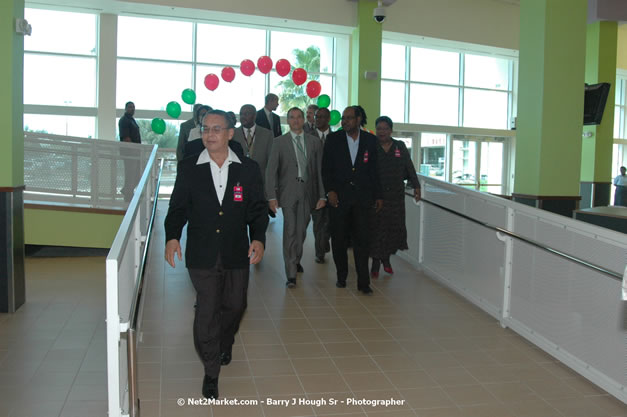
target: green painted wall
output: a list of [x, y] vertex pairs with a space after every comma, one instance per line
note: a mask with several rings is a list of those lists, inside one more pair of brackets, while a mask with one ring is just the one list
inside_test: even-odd
[[0, 54], [3, 58], [0, 64], [0, 187], [15, 187], [24, 185], [23, 170], [24, 151], [23, 146], [23, 64], [24, 36], [15, 32], [15, 19], [24, 17], [24, 0], [1, 0], [0, 5]]
[[[380, 102], [381, 86], [380, 82], [382, 39], [383, 24], [376, 23], [373, 18], [373, 10], [378, 6], [376, 1], [360, 1], [358, 8], [358, 26], [353, 33], [351, 48], [351, 81], [350, 104], [359, 104], [364, 108], [368, 117], [367, 129], [374, 129], [374, 121], [380, 114]], [[363, 74], [367, 71], [374, 71], [380, 75], [374, 80], [366, 80]]]
[[593, 137], [583, 138], [581, 169], [581, 181], [590, 182], [606, 182], [610, 180], [612, 175], [612, 162], [614, 115], [614, 108], [613, 104], [615, 93], [617, 54], [617, 34], [618, 26], [617, 22], [597, 22], [588, 25], [587, 32], [585, 78], [585, 82], [589, 84], [604, 82], [609, 82], [611, 87], [602, 121], [599, 126], [584, 126], [584, 132], [591, 132]]
[[106, 248], [110, 247], [123, 219], [123, 215], [101, 214], [26, 208], [24, 214], [25, 244], [83, 247]]
[[515, 193], [545, 196], [579, 196], [579, 187], [581, 152], [581, 135], [583, 123], [583, 95], [586, 31], [587, 0], [532, 0], [521, 2], [521, 33], [520, 37], [518, 119], [516, 154]]

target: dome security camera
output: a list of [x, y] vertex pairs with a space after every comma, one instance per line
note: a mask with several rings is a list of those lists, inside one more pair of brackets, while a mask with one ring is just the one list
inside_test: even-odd
[[380, 23], [380, 24], [384, 22], [386, 18], [386, 9], [383, 7], [381, 7], [381, 2], [379, 2], [379, 7], [375, 8], [373, 12], [373, 17], [375, 21], [375, 22]]

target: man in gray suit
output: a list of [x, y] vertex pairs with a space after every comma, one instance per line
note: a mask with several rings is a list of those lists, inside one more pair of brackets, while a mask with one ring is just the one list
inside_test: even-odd
[[305, 238], [311, 210], [323, 208], [326, 204], [325, 194], [321, 174], [322, 144], [319, 138], [305, 133], [303, 129], [304, 123], [304, 114], [301, 109], [294, 107], [288, 111], [287, 119], [290, 130], [287, 134], [275, 138], [266, 172], [266, 191], [270, 209], [274, 212], [281, 206], [284, 218], [283, 233], [283, 251], [288, 289], [296, 286], [296, 277], [303, 251], [303, 245]]
[[307, 107], [306, 114], [306, 121], [304, 127], [305, 133], [309, 134], [316, 135], [316, 130], [315, 117], [316, 111], [320, 108], [315, 104], [311, 104]]
[[241, 127], [236, 129], [232, 140], [239, 142], [242, 146], [245, 155], [258, 163], [260, 167], [262, 175], [265, 175], [268, 160], [272, 147], [274, 137], [271, 131], [265, 128], [255, 124], [256, 110], [254, 106], [250, 104], [244, 104], [240, 110], [240, 119]]

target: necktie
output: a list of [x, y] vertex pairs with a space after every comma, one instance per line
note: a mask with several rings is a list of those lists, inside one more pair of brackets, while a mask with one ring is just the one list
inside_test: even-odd
[[252, 129], [247, 129], [246, 144], [247, 142], [248, 152], [251, 156], [253, 152], [253, 142]]
[[295, 138], [298, 150], [297, 154], [298, 164], [301, 178], [306, 181], [307, 179], [307, 164], [303, 138], [303, 137], [299, 135]]

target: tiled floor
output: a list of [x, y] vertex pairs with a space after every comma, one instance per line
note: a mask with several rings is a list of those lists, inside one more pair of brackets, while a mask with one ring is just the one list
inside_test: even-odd
[[[326, 265], [314, 264], [312, 243], [309, 236], [297, 289], [285, 289], [280, 244], [280, 221], [270, 223], [266, 256], [260, 266], [252, 268], [248, 309], [234, 347], [232, 364], [222, 368], [219, 390], [223, 398], [258, 402], [254, 405], [177, 405], [177, 400], [199, 399], [203, 371], [192, 345], [194, 292], [183, 264], [174, 269], [166, 266], [162, 256], [163, 239], [162, 218], [165, 206], [160, 204], [153, 245], [154, 255], [149, 269], [139, 362], [141, 410], [142, 417], [233, 416], [289, 417], [293, 416], [396, 417], [418, 416], [521, 417], [579, 416], [592, 417], [627, 416], [627, 407], [554, 360], [458, 296], [429, 279], [395, 256], [392, 261], [396, 272], [393, 277], [385, 275], [373, 282], [374, 296], [364, 296], [357, 292], [355, 279], [351, 272], [347, 289], [336, 289], [333, 263], [328, 256]], [[0, 315], [0, 416], [106, 416], [104, 324], [104, 263], [102, 258], [30, 259], [27, 264], [29, 299], [16, 315]], [[396, 400], [396, 405], [373, 407], [374, 400]], [[288, 406], [267, 404], [268, 399], [289, 401]], [[352, 400], [365, 400], [356, 405], [347, 403]]]

